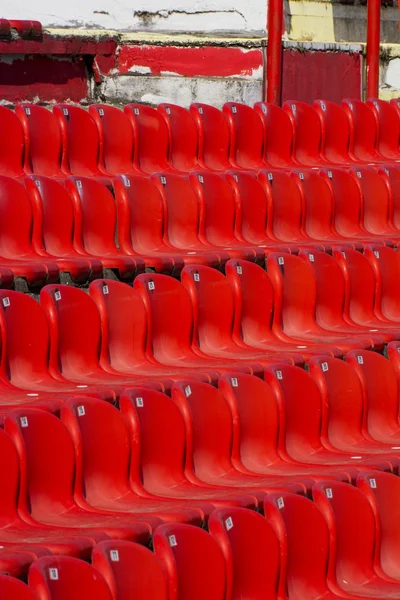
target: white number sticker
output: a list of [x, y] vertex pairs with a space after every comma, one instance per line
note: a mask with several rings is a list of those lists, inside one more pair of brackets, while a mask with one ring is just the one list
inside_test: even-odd
[[326, 495], [328, 499], [332, 499], [333, 497], [333, 493], [331, 488], [327, 488], [326, 491]]
[[282, 380], [283, 378], [282, 371], [278, 370], [277, 372], [276, 370], [276, 376], [278, 380]]
[[373, 478], [372, 478], [369, 480], [370, 486], [372, 489], [376, 489], [377, 487], [376, 480]]
[[58, 569], [56, 568], [49, 568], [49, 576], [50, 580], [58, 580], [59, 578]]
[[69, 113], [67, 108], [63, 108], [63, 114], [66, 116], [68, 116]]
[[100, 116], [103, 117], [104, 115], [104, 109], [100, 108], [99, 111], [98, 110]]
[[200, 280], [200, 274], [198, 273], [194, 273], [193, 276], [193, 278], [195, 282], [199, 282]]
[[327, 362], [323, 362], [321, 365], [322, 371], [324, 372], [328, 371], [329, 367]]
[[283, 497], [281, 497], [277, 499], [277, 505], [279, 509], [282, 509], [284, 506], [284, 502]]
[[57, 290], [55, 293], [55, 300], [57, 301], [61, 300], [61, 292]]
[[176, 536], [174, 535], [170, 535], [168, 539], [169, 539], [169, 543], [171, 547], [174, 547], [178, 545], [177, 543]]
[[144, 406], [144, 402], [142, 397], [137, 397], [136, 400], [136, 406], [138, 407], [142, 407]]
[[152, 291], [155, 290], [155, 285], [154, 281], [149, 281], [148, 284], [148, 289]]
[[118, 550], [111, 550], [110, 553], [110, 558], [112, 562], [119, 562], [119, 554]]
[[104, 295], [108, 295], [109, 294], [109, 290], [108, 285], [104, 284], [103, 287], [103, 293]]
[[234, 377], [230, 379], [232, 380], [231, 381], [232, 387], [238, 387], [238, 379]]
[[307, 255], [309, 256], [309, 258], [310, 262], [314, 262], [314, 255], [312, 254]]
[[231, 517], [228, 517], [225, 521], [226, 530], [228, 531], [233, 528], [233, 521]]
[[358, 364], [362, 365], [363, 363], [363, 358], [360, 354], [359, 356], [358, 354], [357, 359]]
[[78, 416], [84, 416], [85, 414], [85, 409], [83, 405], [79, 406], [78, 406], [77, 410]]
[[9, 307], [10, 305], [10, 301], [9, 297], [5, 297], [4, 299], [3, 297], [3, 306], [5, 307]]
[[21, 427], [26, 428], [24, 427], [28, 427], [28, 421], [27, 417], [21, 417], [20, 420]]
[[187, 385], [185, 388], [185, 396], [188, 397], [192, 394], [191, 388], [190, 385]]

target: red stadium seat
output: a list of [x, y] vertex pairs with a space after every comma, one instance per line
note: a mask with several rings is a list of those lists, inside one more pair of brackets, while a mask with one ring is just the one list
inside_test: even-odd
[[128, 118], [124, 112], [116, 107], [103, 104], [95, 104], [89, 106], [89, 113], [95, 122], [97, 126], [99, 134], [99, 165], [102, 171], [113, 176], [120, 174], [126, 174], [138, 172], [133, 168], [133, 131]]
[[372, 110], [376, 118], [378, 126], [377, 146], [377, 150], [380, 156], [391, 161], [400, 161], [400, 155], [399, 145], [400, 141], [400, 118], [392, 104], [386, 101], [375, 99], [368, 99], [366, 103]]
[[238, 506], [254, 508], [257, 500], [248, 492], [243, 492], [203, 483], [196, 477], [188, 477], [184, 470], [187, 450], [185, 424], [182, 414], [177, 405], [167, 395], [148, 389], [133, 389], [125, 392], [120, 398], [120, 407], [129, 427], [132, 443], [132, 457], [130, 465], [130, 478], [132, 487], [142, 495], [152, 498], [163, 497], [201, 507], [207, 518], [215, 506]]
[[330, 532], [330, 555], [328, 571], [328, 583], [334, 591], [342, 590], [346, 593], [362, 596], [383, 597], [398, 596], [400, 592], [400, 582], [388, 577], [379, 576], [374, 569], [374, 549], [376, 541], [376, 525], [373, 510], [367, 498], [359, 489], [340, 482], [320, 482], [315, 485], [313, 492], [314, 501], [323, 513], [327, 521]]
[[226, 600], [226, 568], [223, 554], [214, 539], [206, 531], [188, 525], [178, 524], [160, 526], [156, 531], [153, 540], [156, 555], [160, 560], [167, 575], [169, 594], [169, 599], [190, 600]]
[[96, 124], [91, 116], [87, 111], [80, 107], [66, 104], [58, 104], [53, 107], [53, 112], [59, 123], [61, 130], [63, 149], [61, 162], [63, 171], [67, 174], [82, 177], [93, 177], [110, 187], [111, 183], [110, 179], [103, 174], [99, 169], [99, 133]]
[[36, 593], [38, 600], [69, 600], [73, 598], [77, 600], [84, 600], [90, 598], [96, 598], [96, 600], [112, 600], [111, 592], [106, 583], [103, 577], [95, 568], [81, 560], [68, 557], [44, 557], [35, 562], [32, 566], [29, 572], [29, 584], [32, 590]]
[[377, 171], [387, 184], [390, 200], [390, 211], [389, 218], [396, 230], [400, 230], [400, 168], [395, 166], [386, 165]]
[[25, 584], [21, 581], [7, 575], [0, 575], [0, 595], [3, 600], [37, 600], [36, 594]]
[[271, 598], [285, 597], [284, 582], [281, 578], [280, 563], [280, 550], [279, 543], [271, 526], [261, 515], [249, 510], [238, 508], [227, 508], [225, 509], [218, 509], [212, 513], [209, 523], [209, 531], [219, 546], [225, 558], [227, 577], [227, 598], [251, 598], [255, 600], [265, 600]]
[[24, 160], [24, 137], [22, 125], [14, 113], [8, 108], [0, 105], [0, 133], [2, 138], [8, 142], [1, 144], [0, 151], [0, 175], [16, 178], [21, 178], [25, 176], [23, 168]]
[[353, 163], [353, 157], [349, 156], [350, 125], [347, 117], [342, 107], [333, 102], [322, 100], [316, 100], [313, 105], [321, 121], [321, 149], [320, 151], [322, 159], [334, 164], [341, 165], [347, 165]]
[[154, 108], [140, 104], [129, 104], [125, 106], [124, 111], [130, 121], [133, 131], [133, 149], [134, 147], [133, 160], [134, 168], [139, 172], [147, 174], [170, 170], [170, 163], [168, 162], [169, 152], [169, 140], [167, 124], [161, 114]]
[[39, 255], [56, 261], [61, 271], [69, 272], [73, 281], [78, 285], [102, 276], [103, 267], [99, 259], [92, 257], [86, 258], [78, 253], [73, 245], [74, 218], [72, 202], [64, 186], [49, 178], [35, 175], [25, 179], [25, 186], [31, 201], [33, 214], [33, 225], [32, 240], [34, 249]]
[[145, 598], [149, 600], [168, 600], [166, 576], [158, 558], [148, 549], [132, 542], [111, 540], [98, 543], [92, 552], [92, 564], [103, 576], [111, 590], [112, 600], [130, 600], [134, 598]]
[[197, 161], [199, 139], [196, 124], [190, 112], [183, 107], [172, 104], [163, 103], [158, 106], [158, 110], [164, 118], [167, 125], [169, 136], [169, 159], [174, 169], [183, 172], [189, 172], [196, 169], [201, 168]]
[[321, 123], [319, 118], [313, 107], [303, 102], [297, 101], [288, 101], [283, 104], [283, 108], [291, 120], [294, 134], [293, 139], [293, 154], [295, 161], [302, 165], [314, 167], [324, 164], [320, 154], [321, 140]]
[[24, 103], [16, 105], [15, 111], [23, 126], [25, 146], [24, 165], [25, 172], [58, 179], [62, 180], [67, 176], [68, 172], [63, 171], [61, 166], [62, 152], [62, 143], [60, 126], [54, 114], [49, 109], [33, 104]]
[[266, 164], [266, 168], [292, 168], [295, 164], [292, 157], [293, 137], [293, 130], [291, 122], [286, 112], [280, 107], [275, 105], [259, 102], [254, 105], [255, 110], [263, 121], [264, 127], [264, 150], [263, 157]]
[[400, 290], [400, 256], [396, 250], [383, 246], [370, 245], [365, 247], [364, 254], [369, 261], [374, 271], [376, 284], [375, 293], [375, 313], [384, 321], [400, 322], [400, 310], [399, 306]]
[[374, 163], [384, 163], [388, 160], [379, 155], [376, 148], [377, 147], [378, 129], [377, 122], [374, 114], [369, 105], [357, 99], [347, 99], [342, 102], [343, 109], [347, 116], [350, 125], [349, 154], [352, 160], [357, 162]]
[[259, 170], [268, 166], [264, 163], [264, 128], [263, 123], [258, 113], [252, 108], [243, 104], [234, 102], [230, 102], [223, 105], [223, 113], [229, 125], [230, 137], [230, 162], [234, 168], [250, 169]]
[[69, 178], [66, 182], [66, 188], [72, 200], [74, 211], [75, 224], [74, 231], [74, 245], [80, 254], [92, 256], [100, 259], [104, 268], [115, 270], [121, 279], [130, 281], [139, 272], [144, 271], [145, 265], [144, 260], [139, 257], [126, 256], [116, 247], [115, 236], [117, 224], [117, 212], [114, 199], [110, 191], [99, 182], [85, 177], [81, 179], [77, 178]]
[[5, 421], [5, 430], [12, 438], [17, 448], [20, 462], [25, 467], [21, 474], [18, 509], [23, 519], [29, 523], [55, 526], [72, 536], [78, 534], [92, 536], [100, 533], [104, 540], [104, 534], [112, 538], [138, 541], [147, 544], [151, 530], [149, 525], [123, 513], [113, 513], [94, 509], [88, 510], [80, 506], [74, 498], [74, 486], [75, 468], [74, 445], [66, 427], [57, 417], [46, 412], [34, 409], [23, 409], [10, 412]]
[[190, 110], [198, 129], [199, 142], [198, 151], [198, 162], [200, 167], [216, 171], [225, 171], [232, 168], [229, 158], [230, 137], [229, 128], [225, 118], [221, 111], [214, 107], [206, 104], [196, 103], [191, 105]]

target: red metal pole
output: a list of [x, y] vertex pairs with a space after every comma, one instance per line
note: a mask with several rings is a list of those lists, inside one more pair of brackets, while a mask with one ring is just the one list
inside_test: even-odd
[[367, 98], [377, 98], [379, 93], [379, 76], [380, 54], [380, 20], [381, 0], [368, 0], [367, 34]]
[[267, 102], [279, 105], [281, 100], [282, 63], [282, 41], [283, 19], [283, 0], [269, 0], [268, 7], [268, 33], [267, 56]]

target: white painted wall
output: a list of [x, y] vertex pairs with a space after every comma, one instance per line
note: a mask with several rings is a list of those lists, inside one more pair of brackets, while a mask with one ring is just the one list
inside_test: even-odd
[[209, 32], [265, 32], [267, 0], [66, 0], [39, 0], [29, 3], [24, 0], [2, 0], [1, 4], [0, 17], [16, 19], [33, 19], [41, 21], [45, 27], [87, 27], [122, 30], [172, 31]]

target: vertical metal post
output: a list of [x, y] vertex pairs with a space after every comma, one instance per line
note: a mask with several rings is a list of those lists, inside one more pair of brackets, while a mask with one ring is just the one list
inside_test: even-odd
[[282, 50], [283, 10], [283, 0], [269, 0], [268, 5], [268, 20], [267, 24], [268, 30], [267, 59], [267, 102], [279, 105], [281, 101], [282, 64]]
[[381, 0], [368, 0], [367, 33], [367, 56], [366, 60], [367, 70], [367, 98], [377, 98], [379, 93], [379, 77], [380, 55], [380, 24]]

